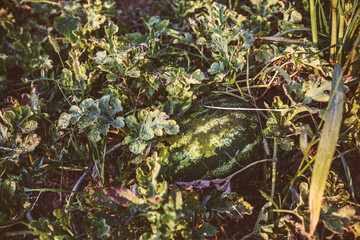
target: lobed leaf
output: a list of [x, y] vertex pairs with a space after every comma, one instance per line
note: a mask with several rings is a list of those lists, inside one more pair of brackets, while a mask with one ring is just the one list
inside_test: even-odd
[[75, 43], [77, 39], [73, 32], [75, 29], [76, 31], [79, 25], [80, 21], [78, 18], [69, 16], [67, 17], [59, 16], [54, 19], [54, 26], [57, 31], [62, 34], [73, 44]]
[[142, 154], [145, 149], [147, 145], [147, 143], [145, 141], [141, 140], [137, 140], [133, 142], [132, 142], [129, 147], [129, 149], [132, 153], [137, 154]]
[[219, 62], [215, 62], [209, 67], [211, 68], [207, 71], [212, 75], [213, 75], [217, 73], [219, 73], [223, 71], [224, 71], [224, 64], [222, 62], [218, 63]]
[[206, 222], [200, 227], [199, 231], [201, 235], [202, 234], [203, 236], [208, 238], [209, 237], [213, 237], [215, 236], [217, 232], [217, 228], [211, 224], [207, 222]]

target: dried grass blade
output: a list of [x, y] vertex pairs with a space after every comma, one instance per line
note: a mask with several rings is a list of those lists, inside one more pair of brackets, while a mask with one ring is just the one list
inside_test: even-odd
[[320, 216], [321, 204], [327, 178], [335, 150], [339, 134], [343, 109], [344, 98], [341, 66], [339, 64], [335, 64], [334, 69], [332, 89], [329, 104], [325, 118], [325, 123], [323, 127], [317, 153], [315, 157], [315, 162], [311, 182], [309, 198], [310, 222], [310, 234], [313, 235], [315, 231]]

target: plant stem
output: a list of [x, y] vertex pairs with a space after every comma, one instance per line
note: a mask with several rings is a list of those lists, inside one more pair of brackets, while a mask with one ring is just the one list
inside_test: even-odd
[[319, 46], [318, 45], [318, 38], [317, 33], [318, 35], [317, 26], [317, 20], [315, 4], [314, 0], [310, 0], [310, 12], [311, 22], [312, 36], [312, 40], [315, 47]]
[[273, 155], [273, 159], [275, 160], [272, 164], [272, 178], [271, 195], [271, 199], [274, 199], [275, 190], [276, 178], [276, 171], [277, 165], [276, 167], [277, 157], [277, 138], [274, 138], [274, 144]]
[[353, 66], [351, 64], [355, 62], [357, 53], [356, 49], [358, 44], [360, 43], [360, 35], [359, 33], [355, 40], [352, 48], [349, 54], [348, 58], [345, 63], [342, 70], [345, 72], [345, 70], [348, 66], [350, 63], [349, 71], [348, 69], [348, 74], [352, 74], [351, 73]]
[[329, 28], [326, 16], [322, 5], [321, 4], [321, 0], [318, 0], [317, 2], [319, 9], [319, 20], [320, 28], [320, 32], [324, 32], [328, 34], [329, 34]]
[[18, 230], [20, 231], [9, 232], [5, 232], [4, 235], [6, 237], [13, 237], [20, 236], [29, 235], [33, 235], [33, 231], [29, 230]]
[[337, 58], [337, 62], [341, 62], [342, 55], [343, 43], [344, 29], [345, 19], [343, 14], [340, 14], [339, 23], [339, 43], [341, 44], [338, 52]]
[[234, 6], [232, 10], [235, 11], [236, 11], [237, 8], [240, 1], [241, 0], [236, 0], [234, 4]]
[[331, 63], [335, 63], [335, 61], [336, 55], [335, 57], [336, 51], [336, 47], [334, 47], [337, 43], [337, 6], [338, 0], [332, 0], [332, 12], [331, 16], [332, 18], [331, 37], [331, 44], [329, 45], [334, 46], [330, 49], [330, 59], [329, 59]]

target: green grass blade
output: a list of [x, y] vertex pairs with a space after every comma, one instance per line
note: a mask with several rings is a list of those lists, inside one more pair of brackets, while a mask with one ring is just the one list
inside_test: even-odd
[[290, 76], [289, 77], [289, 73], [288, 75], [284, 70], [277, 66], [273, 66], [273, 68], [277, 70], [284, 78], [287, 82], [289, 84], [291, 84], [292, 80]]
[[353, 183], [350, 171], [350, 169], [347, 163], [345, 158], [341, 152], [337, 150], [337, 152], [339, 155], [341, 159], [342, 163], [343, 164], [346, 177], [346, 178], [348, 182], [349, 188], [350, 186], [351, 195], [354, 201], [356, 209], [357, 207], [358, 209], [356, 202], [356, 197]]
[[329, 34], [329, 26], [327, 22], [327, 18], [322, 5], [320, 0], [318, 2], [317, 0], [316, 7], [320, 8], [319, 9], [319, 20], [320, 26], [323, 26], [325, 31], [325, 33]]
[[333, 81], [330, 100], [325, 119], [325, 123], [323, 127], [317, 153], [315, 157], [315, 162], [311, 182], [309, 198], [310, 222], [310, 234], [313, 235], [315, 231], [320, 216], [321, 204], [327, 178], [335, 150], [339, 134], [343, 109], [344, 98], [341, 66], [339, 64], [335, 64], [334, 68]]
[[267, 200], [273, 204], [276, 209], [279, 209], [279, 207], [273, 199], [273, 198], [264, 192], [260, 190], [259, 189], [260, 194]]

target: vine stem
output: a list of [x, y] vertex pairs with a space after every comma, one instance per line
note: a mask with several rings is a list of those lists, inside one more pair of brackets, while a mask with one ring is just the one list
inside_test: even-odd
[[273, 155], [273, 159], [276, 161], [273, 161], [272, 166], [272, 178], [271, 195], [271, 199], [274, 199], [275, 191], [276, 178], [277, 160], [277, 140], [278, 139], [274, 138], [274, 142]]
[[263, 160], [259, 160], [254, 162], [250, 164], [249, 164], [241, 169], [230, 175], [225, 178], [226, 180], [230, 179], [236, 175], [253, 166], [260, 163], [269, 162], [269, 161], [274, 163], [276, 163], [277, 159], [261, 159]]

